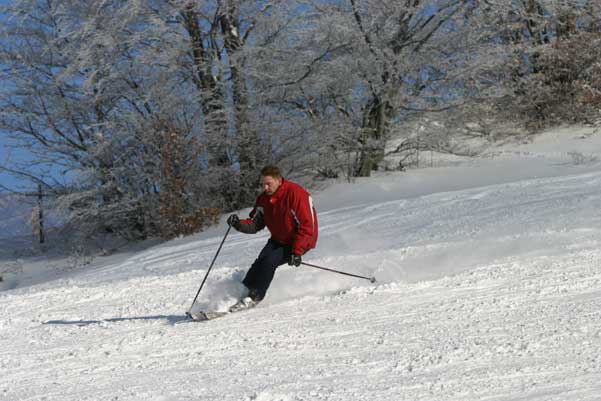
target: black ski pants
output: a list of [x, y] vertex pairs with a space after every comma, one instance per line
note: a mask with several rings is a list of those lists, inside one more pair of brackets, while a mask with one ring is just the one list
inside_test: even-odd
[[263, 299], [273, 279], [276, 269], [289, 261], [291, 254], [291, 247], [287, 245], [283, 245], [271, 239], [267, 243], [248, 271], [242, 283], [250, 290], [249, 296], [258, 302]]

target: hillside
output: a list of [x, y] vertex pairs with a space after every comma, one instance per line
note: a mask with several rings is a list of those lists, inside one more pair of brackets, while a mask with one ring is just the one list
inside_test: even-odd
[[[201, 234], [93, 260], [87, 267], [70, 270], [51, 280], [31, 284], [17, 279], [13, 289], [0, 292], [0, 400], [246, 400], [269, 401], [325, 400], [600, 400], [601, 388], [601, 216], [601, 131], [573, 128], [548, 132], [530, 143], [497, 147], [478, 159], [448, 162], [401, 174], [385, 174], [351, 184], [337, 183], [314, 196], [320, 219], [320, 244], [304, 259], [317, 264], [378, 278], [377, 284], [303, 267], [281, 267], [265, 300], [257, 308], [206, 323], [185, 323], [183, 317], [225, 232], [224, 223]], [[234, 233], [227, 240], [199, 300], [199, 308], [223, 309], [241, 293], [239, 281], [268, 237], [266, 232], [252, 236]]]

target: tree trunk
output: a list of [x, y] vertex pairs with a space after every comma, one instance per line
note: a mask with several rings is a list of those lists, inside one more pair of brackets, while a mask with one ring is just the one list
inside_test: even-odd
[[44, 225], [43, 204], [43, 198], [42, 185], [38, 183], [38, 219], [39, 239], [39, 243], [41, 244], [45, 243]]
[[190, 37], [191, 47], [195, 70], [194, 82], [199, 91], [204, 118], [204, 123], [209, 140], [208, 146], [216, 164], [221, 165], [225, 163], [227, 159], [225, 149], [222, 142], [226, 135], [227, 127], [227, 122], [224, 108], [225, 104], [224, 95], [219, 76], [214, 75], [213, 66], [213, 59], [220, 59], [219, 51], [214, 37], [217, 27], [213, 25], [210, 30], [210, 34], [204, 34], [200, 26], [197, 13], [193, 10], [193, 5], [189, 4], [182, 12], [184, 26]]
[[386, 110], [388, 106], [386, 101], [382, 102], [379, 98], [374, 98], [366, 107], [364, 114], [363, 125], [362, 147], [356, 176], [361, 177], [369, 177], [372, 170], [377, 170], [378, 166], [384, 159], [386, 139], [385, 137], [386, 119]]
[[232, 94], [235, 114], [234, 119], [236, 138], [236, 152], [238, 159], [240, 172], [238, 188], [238, 197], [234, 200], [232, 207], [239, 208], [247, 206], [254, 201], [256, 194], [256, 188], [258, 180], [258, 160], [263, 159], [260, 141], [257, 133], [250, 124], [248, 113], [248, 97], [242, 67], [243, 62], [240, 58], [240, 51], [244, 45], [244, 41], [241, 35], [239, 23], [239, 14], [238, 1], [230, 0], [220, 0], [221, 17], [219, 21], [224, 39], [224, 46], [227, 52], [232, 85]]

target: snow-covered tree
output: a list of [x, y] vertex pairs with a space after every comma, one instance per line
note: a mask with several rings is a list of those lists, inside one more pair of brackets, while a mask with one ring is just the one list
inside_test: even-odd
[[[53, 182], [46, 185], [60, 196], [59, 203], [74, 222], [88, 225], [88, 231], [118, 232], [133, 238], [156, 234], [157, 230], [160, 192], [167, 187], [160, 179], [165, 147], [157, 149], [157, 139], [163, 135], [157, 124], [165, 121], [187, 137], [193, 137], [204, 152], [196, 155], [197, 170], [186, 178], [190, 184], [202, 180], [204, 185], [186, 185], [204, 194], [190, 197], [194, 200], [207, 202], [196, 207], [215, 206], [226, 209], [248, 204], [254, 196], [256, 170], [265, 153], [247, 116], [250, 110], [243, 70], [244, 60], [237, 56], [252, 28], [254, 15], [265, 12], [265, 7], [240, 10], [237, 2], [213, 1], [200, 2], [178, 1], [58, 1], [18, 0], [2, 9], [8, 23], [4, 25], [1, 57], [3, 65], [0, 128], [32, 153], [37, 165], [61, 166], [71, 183], [68, 187]], [[40, 169], [32, 171], [29, 166], [19, 166], [13, 170], [35, 178]]]
[[504, 102], [498, 104], [515, 120], [516, 114], [529, 127], [534, 128], [563, 121], [591, 122], [599, 118], [598, 107], [598, 47], [600, 27], [598, 17], [601, 10], [601, 3], [593, 1], [529, 0], [517, 2], [509, 2], [502, 8], [488, 10], [489, 15], [500, 21], [507, 21], [503, 36], [505, 45], [511, 50], [512, 58], [504, 61], [510, 72], [506, 78], [499, 82], [508, 89], [508, 95]]
[[286, 23], [265, 28], [264, 44], [254, 47], [255, 59], [262, 60], [255, 68], [255, 80], [265, 99], [264, 104], [288, 116], [292, 134], [288, 141], [301, 149], [305, 143], [315, 144], [316, 131], [321, 146], [313, 147], [314, 157], [311, 164], [322, 175], [336, 175], [336, 169], [350, 176], [366, 176], [381, 165], [391, 135], [399, 133], [397, 126], [412, 114], [445, 110], [459, 105], [476, 95], [487, 97], [493, 84], [489, 74], [503, 53], [491, 39], [497, 28], [485, 26], [479, 2], [422, 0], [416, 1], [348, 0], [303, 2], [302, 10], [288, 18], [275, 18]]
[[[500, 113], [498, 105], [540, 105], [528, 92], [533, 79], [554, 66], [549, 48], [560, 41], [583, 44], [578, 31], [598, 35], [599, 3], [594, 1], [526, 0], [280, 0], [103, 0], [14, 0], [0, 6], [3, 24], [0, 31], [0, 131], [32, 155], [26, 164], [1, 167], [44, 186], [44, 192], [53, 195], [71, 223], [88, 234], [109, 232], [135, 239], [156, 235], [172, 236], [187, 233], [215, 219], [219, 212], [249, 206], [255, 198], [260, 167], [267, 163], [279, 163], [286, 175], [299, 179], [366, 176], [383, 165], [384, 156], [396, 153], [402, 161], [411, 152], [446, 147], [462, 151], [450, 137], [452, 132], [491, 132], [481, 127]], [[573, 83], [583, 91], [577, 97], [594, 106], [598, 95], [598, 69], [594, 62]], [[414, 127], [431, 127], [416, 142]], [[417, 118], [427, 115], [432, 124], [414, 124]]]

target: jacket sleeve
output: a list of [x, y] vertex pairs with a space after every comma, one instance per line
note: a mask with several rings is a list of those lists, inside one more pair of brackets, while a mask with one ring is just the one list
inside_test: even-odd
[[240, 220], [240, 224], [235, 228], [240, 232], [248, 234], [254, 234], [261, 230], [265, 227], [263, 216], [263, 208], [257, 205], [253, 209], [250, 213], [248, 219]]
[[295, 191], [292, 201], [291, 210], [292, 214], [297, 226], [296, 233], [292, 246], [292, 252], [298, 255], [302, 255], [310, 249], [313, 237], [315, 234], [315, 216], [314, 216], [312, 200], [309, 194], [305, 191], [300, 191]]

